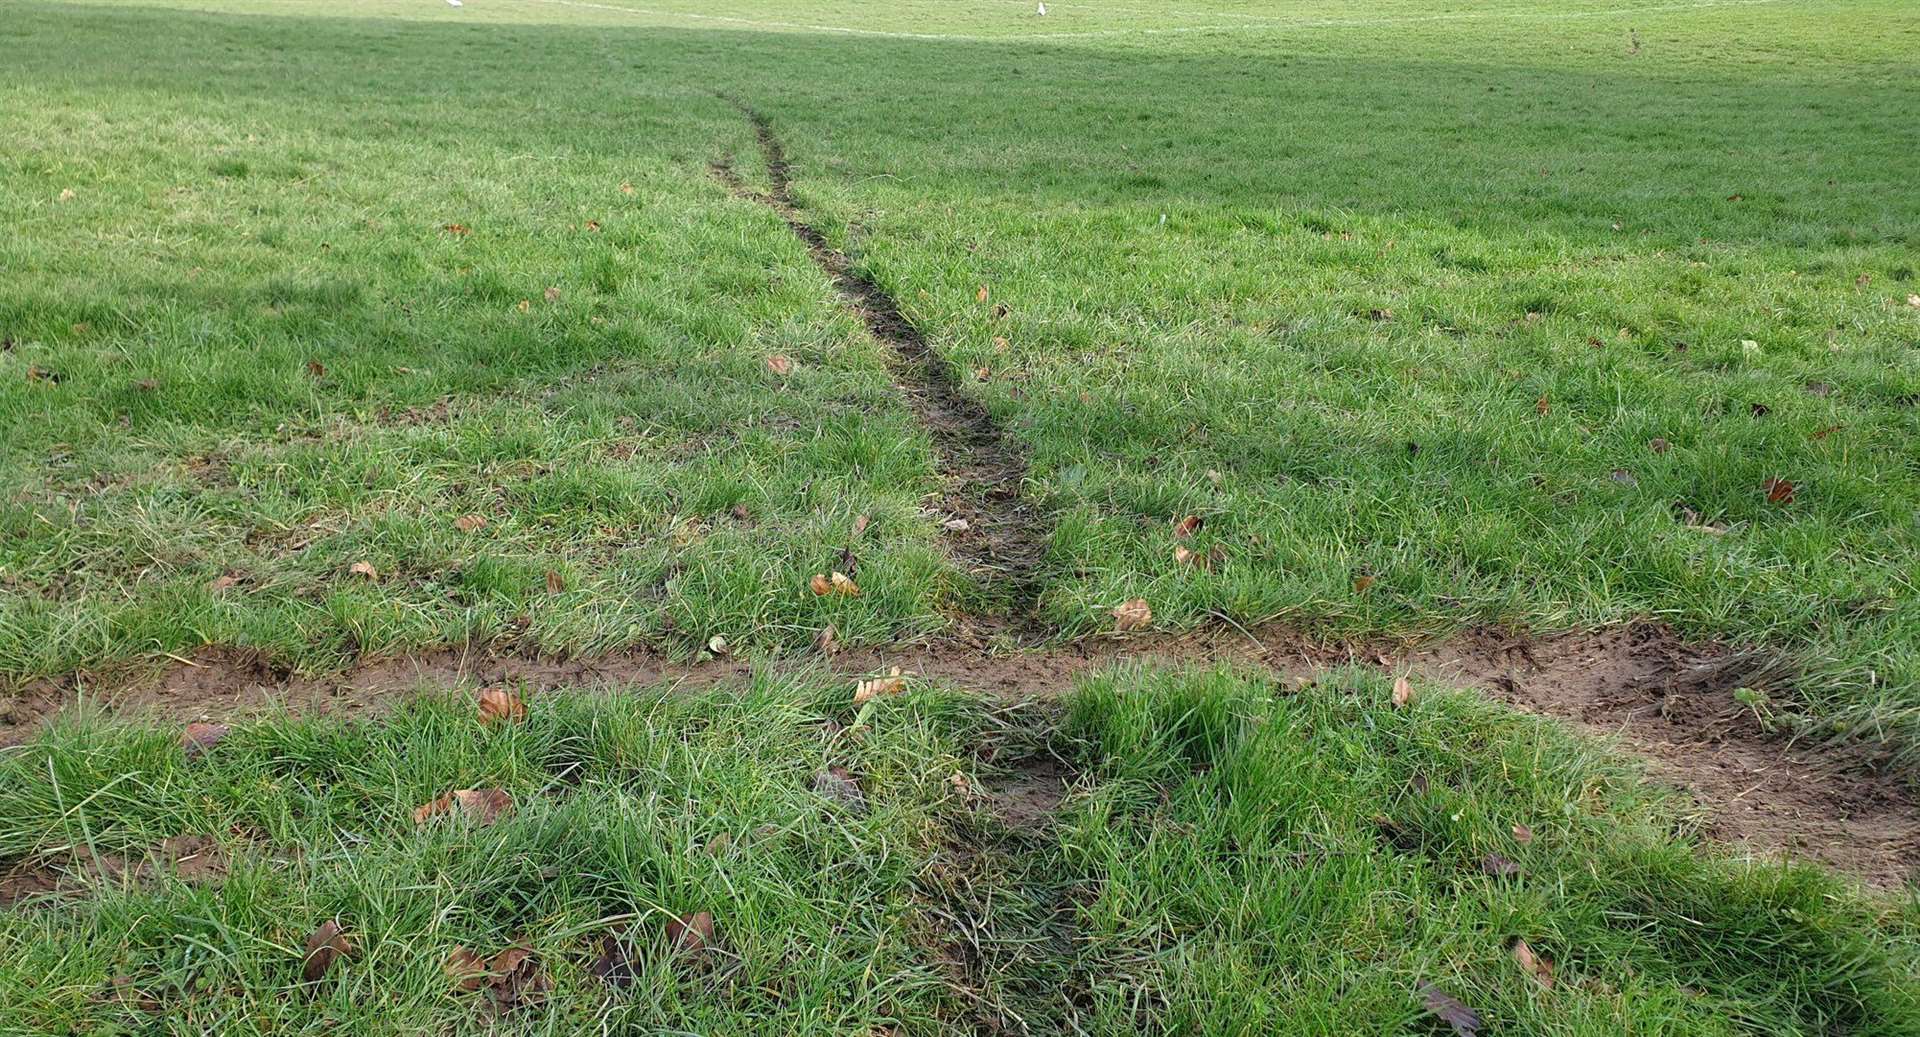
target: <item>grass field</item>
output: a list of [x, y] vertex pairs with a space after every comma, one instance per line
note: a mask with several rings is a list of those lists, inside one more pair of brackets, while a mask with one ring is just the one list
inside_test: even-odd
[[[1535, 635], [1647, 622], [1783, 663], [1792, 678], [1738, 691], [1749, 721], [1874, 758], [1907, 790], [1920, 753], [1920, 199], [1920, 10], [1904, 0], [1282, 0], [1027, 4], [1013, 0], [466, 0], [0, 0], [0, 702], [88, 692], [221, 653], [320, 676], [409, 653], [803, 660], [831, 636], [860, 650], [976, 640], [997, 652], [1104, 636], [1123, 601], [1145, 601], [1153, 630], [1285, 628], [1327, 641], [1430, 643], [1489, 626]], [[492, 1025], [566, 1032], [1442, 1032], [1416, 991], [1432, 982], [1508, 1033], [1908, 1033], [1920, 1016], [1912, 894], [1865, 893], [1815, 869], [1731, 860], [1626, 762], [1556, 728], [1435, 687], [1414, 710], [1384, 707], [1385, 677], [1349, 669], [1292, 698], [1255, 674], [1119, 668], [1004, 710], [937, 681], [853, 715], [837, 677], [800, 668], [691, 698], [651, 687], [608, 699], [543, 695], [523, 727], [479, 729], [457, 687], [373, 721], [286, 715], [245, 723], [204, 758], [181, 757], [175, 716], [145, 724], [82, 709], [0, 756], [0, 868], [47, 903], [0, 916], [0, 1029], [53, 1033], [463, 1029], [511, 989], [448, 987], [453, 944], [489, 954], [527, 940], [544, 986]], [[448, 789], [498, 785], [518, 806], [496, 826], [414, 826], [407, 813]], [[337, 916], [357, 946], [322, 984], [301, 984], [301, 940]], [[218, 846], [214, 881], [127, 863], [182, 835]], [[814, 775], [829, 764], [858, 775], [867, 807], [823, 805]], [[670, 948], [663, 922], [708, 909], [719, 946]], [[1515, 963], [1516, 937], [1559, 963], [1551, 988]], [[611, 991], [589, 968], [608, 935], [629, 986]], [[969, 789], [1061, 787], [1043, 810]], [[814, 593], [835, 572], [860, 593]]]

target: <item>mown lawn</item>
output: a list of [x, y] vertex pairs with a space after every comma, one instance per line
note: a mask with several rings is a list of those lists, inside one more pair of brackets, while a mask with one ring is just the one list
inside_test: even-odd
[[[1860, 738], [1907, 783], [1920, 741], [1920, 213], [1910, 167], [1920, 148], [1920, 10], [1898, 0], [1494, 0], [1459, 10], [1427, 0], [1029, 4], [1016, 2], [397, 0], [8, 0], [0, 36], [0, 698], [52, 677], [84, 692], [209, 647], [311, 673], [428, 648], [589, 657], [624, 648], [798, 657], [830, 626], [838, 643], [881, 648], [983, 628], [1013, 578], [1039, 591], [1022, 635], [1064, 641], [1110, 629], [1121, 601], [1144, 599], [1158, 628], [1285, 623], [1334, 638], [1433, 637], [1484, 624], [1553, 632], [1648, 619], [1790, 660], [1799, 678], [1754, 709], [1806, 734]], [[483, 724], [470, 687], [435, 687], [362, 719], [264, 712], [184, 747], [178, 723], [71, 709], [0, 761], [0, 1032], [295, 1032], [1904, 1034], [1920, 1032], [1920, 921], [1913, 896], [1715, 848], [1692, 809], [1565, 728], [1433, 686], [1397, 706], [1382, 674], [1338, 670], [1305, 687], [1227, 670], [1113, 669], [1011, 706], [924, 680], [860, 708], [824, 665], [694, 693], [672, 686], [525, 693], [525, 715]], [[876, 340], [777, 215], [712, 176], [717, 161], [764, 188], [770, 175], [746, 107], [784, 146], [797, 212], [895, 303], [1029, 465], [1020, 488], [1046, 542], [1038, 573], [972, 572], [945, 525], [942, 450]], [[851, 576], [859, 594], [811, 591], [827, 572]]]
[[[1343, 633], [1435, 633], [1473, 622], [1561, 628], [1647, 616], [1796, 657], [1805, 709], [1827, 728], [1916, 745], [1915, 452], [1920, 327], [1909, 176], [1920, 18], [1900, 2], [1494, 6], [1450, 13], [1416, 2], [1144, 9], [1057, 4], [1045, 21], [1014, 4], [597, 7], [517, 2], [449, 7], [230, 1], [168, 8], [37, 2], [9, 6], [0, 198], [8, 224], [0, 393], [5, 450], [0, 665], [17, 680], [223, 642], [324, 669], [364, 654], [472, 640], [591, 651], [640, 642], [691, 653], [717, 634], [739, 647], [792, 650], [830, 621], [844, 640], [885, 642], [941, 629], [966, 582], [939, 550], [929, 447], [888, 385], [882, 357], [770, 215], [730, 198], [703, 174], [713, 158], [758, 161], [748, 130], [721, 92], [763, 110], [785, 138], [806, 213], [893, 295], [1034, 460], [1026, 490], [1054, 522], [1042, 583], [1043, 619], [1068, 634], [1097, 630], [1121, 599], [1147, 597], [1161, 625], [1277, 618]], [[859, 513], [876, 520], [855, 554], [862, 597], [814, 600], [805, 582], [835, 564]], [[1176, 561], [1165, 523], [1191, 512], [1224, 558], [1208, 570]]]

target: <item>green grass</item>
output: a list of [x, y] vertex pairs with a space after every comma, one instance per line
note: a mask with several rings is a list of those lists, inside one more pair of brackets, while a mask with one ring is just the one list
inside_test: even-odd
[[[1056, 710], [998, 710], [931, 687], [856, 714], [843, 686], [804, 677], [691, 696], [637, 689], [609, 697], [534, 695], [525, 724], [484, 728], [463, 696], [429, 697], [376, 721], [257, 719], [191, 760], [167, 730], [76, 717], [0, 761], [0, 857], [50, 861], [71, 887], [0, 915], [0, 1027], [11, 1033], [479, 1032], [489, 1027], [441, 970], [453, 948], [532, 947], [553, 987], [542, 1003], [507, 1014], [490, 1032], [870, 1033], [972, 1032], [984, 1016], [1038, 1033], [1428, 1033], [1414, 990], [1429, 981], [1473, 1006], [1497, 1033], [1905, 1034], [1920, 1020], [1920, 921], [1911, 903], [1869, 902], [1812, 868], [1735, 862], [1702, 851], [1690, 823], [1619, 764], [1550, 725], [1433, 688], [1396, 710], [1379, 678], [1339, 673], [1302, 692], [1228, 673], [1117, 671], [1088, 680]], [[73, 850], [134, 854], [173, 834], [212, 835], [234, 858], [224, 881], [100, 879]], [[1077, 775], [1055, 819], [1009, 831], [990, 807], [1033, 753], [1054, 753]], [[446, 817], [416, 826], [412, 808], [453, 787], [505, 787], [516, 808], [489, 828]], [[710, 910], [724, 952], [703, 965], [668, 952], [665, 918]], [[358, 948], [311, 988], [299, 978], [306, 934], [336, 918]], [[589, 974], [599, 937], [636, 931], [635, 982], [615, 989]], [[813, 793], [813, 774], [843, 765], [864, 789], [864, 812]], [[1517, 936], [1556, 963], [1556, 986], [1543, 990], [1508, 953]], [[1494, 878], [1480, 863], [1492, 850], [1525, 872]], [[971, 939], [980, 948], [967, 968], [949, 960]]]
[[[361, 655], [479, 639], [587, 652], [644, 642], [687, 653], [718, 633], [740, 648], [793, 649], [830, 621], [846, 640], [882, 643], [936, 630], [972, 596], [938, 545], [931, 455], [867, 339], [772, 216], [730, 198], [704, 174], [716, 156], [758, 157], [726, 93], [766, 112], [786, 139], [804, 207], [902, 306], [1034, 459], [1028, 492], [1056, 521], [1041, 582], [1044, 618], [1069, 634], [1098, 629], [1119, 599], [1146, 596], [1163, 625], [1278, 618], [1343, 634], [1434, 633], [1487, 621], [1559, 629], [1652, 615], [1697, 636], [1761, 644], [1801, 660], [1806, 712], [1828, 729], [1919, 745], [1916, 558], [1917, 220], [1907, 186], [1920, 19], [1892, 0], [1707, 6], [1505, 3], [1454, 13], [1423, 3], [1056, 7], [1044, 22], [1017, 4], [638, 6], [214, 2], [170, 7], [15, 2], [0, 33], [6, 293], [1, 357], [0, 668], [15, 680], [222, 642], [323, 670]], [[874, 514], [859, 599], [813, 600], [801, 588], [833, 563], [859, 513]], [[1227, 560], [1210, 573], [1177, 565], [1164, 523], [1200, 513]], [[480, 536], [449, 527], [468, 510], [492, 519]], [[1770, 478], [1797, 484], [1790, 505], [1765, 500]], [[772, 353], [799, 361], [790, 380], [763, 368]]]

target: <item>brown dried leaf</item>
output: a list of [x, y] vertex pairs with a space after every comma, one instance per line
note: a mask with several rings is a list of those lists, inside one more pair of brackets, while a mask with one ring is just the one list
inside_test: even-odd
[[717, 945], [717, 937], [713, 917], [709, 912], [699, 911], [668, 920], [665, 928], [670, 947], [676, 954], [696, 958], [703, 956]]
[[442, 229], [452, 236], [459, 237], [467, 236], [471, 233], [470, 228], [457, 222], [445, 224]]
[[472, 533], [484, 528], [489, 524], [489, 520], [483, 515], [476, 513], [467, 513], [453, 520], [455, 527], [462, 532]]
[[1144, 599], [1134, 598], [1126, 601], [1112, 610], [1116, 632], [1127, 632], [1146, 628], [1152, 620], [1152, 610]]
[[852, 525], [851, 535], [854, 539], [860, 537], [868, 527], [871, 520], [869, 515], [864, 513], [857, 516]]
[[1181, 565], [1197, 565], [1202, 558], [1184, 546], [1176, 545], [1173, 552], [1175, 563]]
[[596, 220], [588, 219], [584, 225], [585, 229], [590, 232], [597, 232], [601, 230], [601, 224]]
[[443, 965], [443, 971], [459, 990], [468, 992], [477, 990], [487, 982], [488, 969], [485, 961], [466, 947], [456, 945]]
[[623, 194], [630, 195], [634, 194], [635, 190], [630, 182], [624, 182], [620, 184], [619, 189]]
[[765, 363], [768, 369], [776, 375], [784, 377], [790, 375], [794, 369], [794, 363], [788, 356], [776, 354], [767, 357]]
[[1784, 505], [1793, 503], [1797, 487], [1792, 481], [1771, 477], [1764, 482], [1762, 487], [1766, 495], [1766, 500], [1770, 503]]
[[858, 681], [852, 704], [858, 706], [878, 697], [902, 694], [906, 687], [906, 680], [900, 667], [894, 666], [886, 676]]
[[1542, 394], [1538, 399], [1536, 403], [1536, 408], [1537, 414], [1544, 416], [1549, 415], [1551, 408], [1551, 403], [1548, 395]]
[[1659, 437], [1655, 437], [1648, 442], [1648, 446], [1651, 452], [1655, 454], [1664, 454], [1670, 451], [1671, 447], [1671, 443], [1664, 438]]
[[566, 589], [566, 584], [564, 579], [557, 570], [548, 570], [545, 575], [545, 583], [548, 594], [562, 594]]
[[1362, 594], [1366, 593], [1376, 581], [1376, 577], [1364, 574], [1354, 577], [1352, 583], [1355, 593]]
[[313, 360], [308, 360], [305, 364], [307, 373], [312, 377], [317, 378], [325, 377], [327, 370], [324, 365], [317, 361]]
[[511, 797], [503, 789], [495, 788], [457, 790], [430, 801], [414, 810], [415, 823], [423, 823], [441, 814], [457, 811], [478, 825], [490, 825], [513, 807]]
[[1405, 675], [1397, 676], [1392, 686], [1391, 701], [1395, 707], [1404, 707], [1411, 703], [1414, 693], [1411, 683]]
[[1481, 863], [1482, 870], [1491, 876], [1503, 878], [1518, 876], [1524, 874], [1524, 870], [1521, 866], [1497, 852], [1490, 851], [1483, 856]]
[[238, 584], [239, 578], [230, 573], [226, 573], [211, 580], [207, 585], [207, 590], [210, 594], [218, 595]]
[[1173, 525], [1173, 535], [1179, 538], [1187, 538], [1203, 526], [1204, 521], [1199, 515], [1188, 515], [1175, 521]]
[[1554, 985], [1554, 968], [1551, 960], [1537, 954], [1524, 938], [1516, 938], [1512, 948], [1512, 953], [1515, 960], [1523, 970], [1534, 978], [1546, 989], [1552, 989]]
[[826, 574], [816, 573], [811, 578], [809, 584], [812, 593], [818, 596], [826, 596], [833, 592], [832, 585]]
[[540, 968], [539, 960], [529, 947], [517, 945], [500, 952], [488, 963], [490, 978], [487, 983], [487, 1004], [494, 1016], [503, 1015], [522, 1005], [537, 1002], [549, 987], [549, 982]]
[[978, 287], [976, 294], [976, 300], [980, 303], [984, 304], [989, 300], [990, 294], [988, 286], [983, 284]]
[[525, 719], [528, 712], [527, 707], [519, 696], [504, 688], [486, 688], [479, 693], [477, 702], [479, 719], [483, 724], [492, 725], [512, 723]]
[[1823, 440], [1835, 432], [1839, 431], [1845, 426], [1837, 425], [1830, 425], [1818, 430], [1811, 434], [1810, 439], [1814, 441], [1818, 441]]
[[1466, 1005], [1430, 984], [1423, 984], [1419, 990], [1423, 1005], [1429, 1012], [1449, 1025], [1458, 1037], [1475, 1037], [1484, 1024], [1480, 1016]]
[[852, 578], [841, 572], [835, 571], [830, 574], [829, 587], [830, 593], [840, 596], [856, 597], [860, 595], [860, 589]]
[[329, 920], [320, 925], [306, 940], [303, 964], [303, 979], [309, 984], [320, 981], [336, 960], [350, 955], [353, 951], [353, 945], [345, 936], [337, 920]]
[[813, 638], [813, 645], [816, 650], [824, 654], [834, 654], [840, 649], [837, 640], [837, 630], [831, 623], [820, 629]]
[[377, 581], [379, 578], [379, 573], [371, 563], [364, 561], [360, 561], [352, 564], [349, 568], [349, 574]]
[[546, 302], [553, 303], [558, 302], [561, 296], [561, 290], [556, 286], [549, 286], [544, 290], [543, 295]]
[[230, 728], [226, 725], [202, 722], [194, 722], [186, 725], [179, 740], [187, 758], [192, 759], [204, 754], [230, 733]]
[[1513, 837], [1517, 843], [1524, 845], [1529, 844], [1533, 838], [1533, 833], [1530, 827], [1521, 823], [1515, 823], [1511, 829]]

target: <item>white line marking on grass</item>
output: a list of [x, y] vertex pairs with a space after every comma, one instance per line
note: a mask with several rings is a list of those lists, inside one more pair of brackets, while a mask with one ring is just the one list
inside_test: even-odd
[[[1287, 21], [1243, 22], [1227, 25], [1197, 25], [1156, 28], [1122, 28], [1046, 33], [1011, 33], [992, 35], [953, 33], [925, 33], [760, 19], [598, 3], [587, 0], [520, 0], [524, 2], [617, 12], [669, 19], [680, 19], [764, 28], [893, 39], [998, 43], [1211, 33], [1269, 33], [1322, 28], [1374, 27], [1456, 21], [1555, 21], [1795, 3], [1795, 0], [1705, 0], [1578, 11], [1484, 11], [1362, 18], [1335, 18]], [[1256, 18], [1260, 16], [1215, 13], [1217, 17]], [[1103, 9], [1084, 5], [1089, 10]]]

